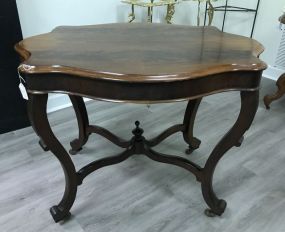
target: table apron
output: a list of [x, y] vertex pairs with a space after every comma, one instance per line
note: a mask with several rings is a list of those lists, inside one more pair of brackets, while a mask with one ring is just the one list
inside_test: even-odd
[[86, 78], [63, 74], [56, 73], [52, 74], [32, 74], [26, 75], [27, 89], [30, 94], [41, 94], [54, 92], [71, 94], [110, 101], [127, 102], [166, 102], [170, 101], [192, 99], [226, 91], [254, 91], [259, 89], [260, 80], [262, 75], [262, 71], [237, 71], [235, 72], [230, 72], [217, 74], [199, 78], [178, 81], [162, 82], [155, 81], [149, 82], [130, 82], [98, 79], [92, 78]]

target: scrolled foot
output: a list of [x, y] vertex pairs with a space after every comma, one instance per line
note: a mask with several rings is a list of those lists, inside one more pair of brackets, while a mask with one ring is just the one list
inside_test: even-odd
[[193, 153], [192, 152], [196, 149], [194, 149], [190, 146], [185, 150], [185, 154], [189, 155]]
[[201, 141], [198, 139], [194, 137], [193, 136], [191, 143], [190, 145], [189, 143], [189, 147], [185, 150], [185, 153], [189, 155], [193, 153], [192, 152], [200, 147]]
[[224, 213], [225, 210], [227, 205], [226, 201], [222, 200], [220, 200], [216, 209], [209, 209], [209, 208], [204, 211], [205, 215], [209, 217], [213, 217], [220, 216]]
[[271, 95], [266, 95], [263, 100], [264, 100], [264, 103], [266, 107], [266, 109], [270, 109], [270, 106], [271, 102], [276, 100], [282, 97], [285, 93], [285, 73], [281, 75], [278, 79], [276, 83], [276, 84], [278, 88], [277, 92]]
[[272, 101], [270, 98], [270, 95], [266, 95], [263, 100], [264, 100], [264, 104], [267, 110], [271, 109], [270, 108], [270, 105]]
[[67, 212], [65, 212], [57, 206], [54, 206], [50, 208], [50, 212], [53, 218], [56, 223], [64, 219], [66, 219], [70, 217], [71, 216], [70, 212], [65, 213]]
[[217, 215], [210, 209], [205, 209], [204, 214], [208, 217], [216, 217]]
[[80, 141], [77, 139], [74, 140], [70, 142], [71, 150], [70, 148], [69, 153], [72, 155], [76, 155], [81, 149], [82, 151], [82, 147], [80, 145]]

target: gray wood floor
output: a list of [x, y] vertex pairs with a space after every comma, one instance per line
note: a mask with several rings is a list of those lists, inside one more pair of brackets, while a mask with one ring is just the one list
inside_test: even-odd
[[[79, 190], [76, 201], [71, 211], [73, 215], [71, 219], [63, 223], [55, 224], [49, 214], [49, 207], [59, 202], [63, 193], [64, 183], [63, 173], [57, 160], [50, 152], [44, 153], [38, 145], [38, 139], [31, 128], [0, 135], [0, 232], [25, 231], [77, 231], [154, 232], [158, 231], [193, 232], [237, 231], [248, 232], [285, 232], [285, 122], [285, 97], [281, 100], [273, 103], [270, 111], [265, 110], [262, 101], [253, 125], [247, 133], [242, 147], [234, 148], [227, 153], [217, 167], [214, 179], [214, 188], [218, 196], [226, 200], [229, 204], [223, 217], [209, 218], [202, 214], [206, 206], [202, 197], [200, 187], [192, 174], [180, 168], [154, 162], [143, 156], [134, 156], [120, 164], [102, 169], [87, 177]], [[145, 135], [148, 139], [171, 125], [182, 121], [186, 103], [152, 105], [149, 109], [144, 105], [119, 104], [91, 101], [87, 105], [92, 122], [105, 127], [127, 139], [131, 137], [131, 133], [135, 120], [140, 120], [145, 131]], [[157, 151], [184, 156], [202, 165], [213, 147], [234, 122], [239, 110], [239, 93], [224, 93], [205, 98], [200, 108], [194, 134], [202, 140], [202, 146], [190, 156], [184, 154], [185, 144], [180, 134], [174, 135], [156, 148]], [[97, 135], [92, 135], [84, 149], [76, 156], [72, 157], [78, 169], [89, 162], [99, 158], [117, 153], [121, 150]], [[49, 117], [55, 133], [67, 149], [71, 140], [77, 136], [76, 123], [72, 107], [52, 114]], [[261, 97], [266, 93], [275, 91], [274, 82], [263, 79]]]

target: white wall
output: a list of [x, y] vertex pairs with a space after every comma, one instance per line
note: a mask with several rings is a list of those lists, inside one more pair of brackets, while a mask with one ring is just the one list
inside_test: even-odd
[[[56, 0], [17, 0], [18, 9], [24, 38], [26, 37], [48, 32], [58, 25], [75, 25], [96, 24], [120, 22], [127, 22], [128, 15], [130, 12], [130, 7], [126, 4], [121, 3], [120, 0]], [[272, 67], [275, 61], [281, 35], [281, 31], [278, 28], [278, 18], [282, 13], [283, 6], [285, 5], [285, 0], [276, 0], [272, 1], [266, 0], [261, 0], [254, 33], [253, 37], [262, 43], [265, 47], [265, 51], [260, 57]], [[229, 12], [226, 20], [225, 31], [242, 35], [249, 36], [254, 14], [246, 13], [233, 13]], [[173, 23], [177, 24], [196, 25], [197, 9], [197, 2], [193, 1], [188, 1], [177, 5]], [[238, 6], [255, 8], [257, 0], [229, 0], [229, 5], [233, 5], [238, 4]], [[164, 22], [165, 11], [165, 7], [161, 7], [154, 12], [154, 22]], [[146, 21], [146, 10], [137, 7], [136, 11], [137, 17], [136, 21]], [[217, 26], [221, 25], [222, 13], [216, 13], [213, 24]], [[278, 76], [278, 74], [265, 74], [268, 76], [276, 79]], [[202, 11], [200, 15], [203, 20], [204, 6], [205, 5], [201, 4]], [[215, 5], [223, 4], [226, 0], [219, 0]]]
[[[126, 22], [128, 13], [130, 12], [130, 7], [119, 0], [106, 0], [102, 1], [96, 0], [30, 0], [17, 0], [19, 14], [24, 37], [35, 35], [51, 31], [55, 27], [59, 25], [73, 25], [94, 24], [118, 22]], [[276, 52], [278, 48], [281, 33], [278, 29], [278, 17], [282, 14], [282, 9], [285, 4], [285, 0], [276, 0], [272, 1], [266, 0], [261, 0], [260, 7], [255, 28], [254, 37], [265, 45], [266, 50], [261, 57], [270, 64], [274, 63]], [[225, 30], [230, 32], [249, 36], [251, 24], [253, 18], [252, 14], [246, 13], [228, 13]], [[176, 8], [176, 13], [173, 22], [177, 24], [196, 25], [197, 3], [192, 1], [179, 4]], [[229, 3], [233, 5], [238, 3], [241, 6], [254, 8], [257, 0], [230, 0]], [[154, 21], [158, 22], [163, 20], [165, 12], [165, 8], [161, 7], [160, 10], [156, 11], [154, 17]], [[214, 24], [218, 26], [221, 24], [221, 13], [216, 12]], [[143, 21], [142, 17], [144, 17], [146, 12], [143, 15], [141, 9], [137, 9], [138, 21]], [[224, 0], [216, 2], [216, 5], [224, 2]]]
[[103, 1], [95, 0], [28, 0], [17, 0], [18, 11], [23, 32], [23, 36], [26, 37], [50, 31], [55, 27], [59, 25], [74, 25], [91, 24], [110, 23], [123, 20], [122, 16], [120, 16], [121, 8], [125, 6], [120, 4], [118, 0], [107, 0]]

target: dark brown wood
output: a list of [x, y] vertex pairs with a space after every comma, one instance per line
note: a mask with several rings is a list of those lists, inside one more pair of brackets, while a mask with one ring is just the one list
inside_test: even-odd
[[136, 122], [136, 127], [133, 131], [134, 135], [130, 141], [129, 147], [123, 152], [118, 155], [101, 159], [93, 162], [87, 165], [78, 171], [79, 180], [82, 182], [85, 177], [95, 171], [103, 167], [119, 163], [127, 159], [132, 155], [139, 154], [144, 154], [153, 160], [174, 165], [179, 166], [193, 173], [199, 181], [201, 180], [202, 170], [200, 166], [186, 159], [181, 157], [162, 154], [155, 151], [149, 148], [149, 142], [144, 139], [143, 134], [143, 130], [139, 126], [139, 122]]
[[259, 101], [259, 91], [253, 91], [245, 92], [241, 91], [241, 106], [240, 113], [234, 125], [215, 147], [211, 153], [203, 169], [203, 178], [201, 183], [203, 196], [210, 209], [206, 210], [206, 215], [210, 216], [215, 215], [221, 215], [224, 211], [226, 207], [226, 203], [224, 200], [218, 199], [213, 189], [212, 183], [214, 171], [218, 162], [228, 150], [234, 146], [239, 143], [240, 139], [243, 135], [249, 128], [253, 120], [257, 110]]
[[201, 143], [201, 141], [195, 137], [193, 135], [194, 123], [199, 106], [201, 102], [202, 98], [198, 98], [198, 99], [191, 100], [189, 101], [185, 112], [183, 125], [184, 124], [185, 125], [185, 129], [183, 132], [183, 137], [185, 142], [189, 144], [189, 145], [188, 149], [185, 150], [186, 154], [190, 154], [196, 149], [198, 149]]
[[130, 141], [125, 141], [124, 139], [120, 138], [119, 137], [115, 135], [111, 132], [104, 128], [98, 126], [92, 125], [90, 125], [87, 129], [88, 133], [95, 133], [100, 135], [104, 137], [113, 143], [120, 147], [124, 148], [128, 148], [130, 145]]
[[270, 105], [272, 101], [279, 99], [285, 94], [285, 73], [281, 75], [278, 79], [276, 83], [277, 88], [278, 88], [277, 92], [271, 95], [266, 95], [264, 98], [264, 103], [267, 109], [270, 109]]
[[185, 125], [181, 124], [177, 124], [179, 125], [175, 125], [167, 129], [156, 137], [151, 139], [148, 141], [146, 141], [146, 143], [149, 147], [153, 147], [157, 145], [167, 138], [168, 137], [178, 132], [183, 131], [181, 132], [185, 131]]
[[[74, 155], [81, 150], [83, 145], [88, 141], [89, 134], [90, 134], [87, 130], [87, 129], [89, 125], [89, 121], [87, 112], [83, 98], [79, 96], [69, 95], [69, 97], [72, 103], [76, 116], [78, 122], [79, 134], [78, 139], [74, 139], [74, 140], [70, 142], [71, 148], [69, 152], [70, 154]], [[40, 138], [39, 144], [42, 148], [45, 151], [49, 151], [49, 149], [45, 143]]]
[[103, 24], [105, 25], [70, 27], [58, 27], [50, 33], [26, 39], [16, 45], [16, 49], [25, 59], [20, 68], [22, 72], [30, 74], [38, 74], [55, 72], [63, 74], [69, 74], [94, 79], [131, 82], [156, 82], [184, 80], [192, 79], [223, 72], [242, 71], [252, 71], [263, 70], [267, 66], [256, 57], [263, 51], [262, 45], [256, 41], [245, 37], [224, 33], [213, 27], [196, 27], [172, 25], [150, 24]]
[[[56, 222], [62, 220], [68, 215], [75, 198], [77, 188], [86, 176], [103, 167], [121, 162], [125, 160], [132, 155], [143, 154], [153, 160], [178, 166], [183, 168], [194, 174], [202, 186], [202, 191], [204, 198], [210, 209], [206, 211], [207, 216], [220, 215], [225, 211], [226, 202], [217, 198], [213, 190], [212, 181], [215, 168], [218, 162], [231, 147], [240, 145], [245, 132], [251, 124], [257, 108], [259, 87], [262, 71], [266, 68], [266, 64], [257, 58], [264, 48], [257, 41], [244, 37], [223, 33], [213, 27], [192, 27], [172, 25], [140, 24], [111, 24], [83, 27], [59, 27], [50, 33], [30, 38], [17, 44], [16, 48], [23, 60], [20, 70], [26, 81], [26, 86], [30, 96], [29, 105], [30, 119], [35, 131], [55, 156], [59, 159], [65, 173], [66, 181], [66, 188], [62, 201], [50, 211]], [[147, 140], [143, 135], [143, 131], [138, 121], [133, 131], [133, 137], [127, 141], [120, 138], [102, 127], [89, 124], [87, 113], [82, 96], [109, 101], [117, 101], [139, 103], [147, 103], [170, 102], [182, 100], [189, 100], [185, 113], [183, 123], [172, 126], [154, 138]], [[155, 152], [152, 148], [174, 133], [182, 132], [184, 140], [189, 145], [188, 154], [199, 147], [200, 141], [193, 134], [194, 122], [201, 99], [205, 96], [226, 91], [241, 91], [241, 112], [233, 127], [218, 144], [211, 153], [204, 168], [184, 158]], [[89, 134], [96, 133], [125, 149], [121, 154], [91, 162], [77, 172], [68, 154], [51, 131], [46, 114], [46, 109], [47, 94], [53, 92], [69, 94], [78, 120], [79, 132], [79, 137], [71, 143], [72, 149], [71, 153], [76, 153], [87, 142]]]
[[77, 190], [78, 180], [76, 171], [73, 163], [65, 149], [57, 139], [53, 133], [49, 124], [46, 111], [46, 108], [48, 96], [47, 94], [36, 95], [30, 94], [29, 97], [28, 106], [29, 116], [34, 129], [44, 143], [57, 158], [62, 166], [65, 176], [65, 180], [66, 184], [64, 194], [62, 199], [58, 205], [51, 207], [50, 211], [53, 219], [57, 222], [68, 216], [70, 214], [69, 211], [73, 204], [76, 196]]
[[88, 141], [89, 134], [90, 134], [87, 130], [87, 129], [89, 125], [89, 121], [87, 111], [82, 97], [73, 95], [69, 95], [69, 97], [71, 101], [77, 118], [79, 131], [79, 135], [78, 139], [71, 141], [70, 146], [71, 144], [71, 149], [69, 152], [70, 154], [75, 155], [77, 152], [81, 150], [83, 145]]

